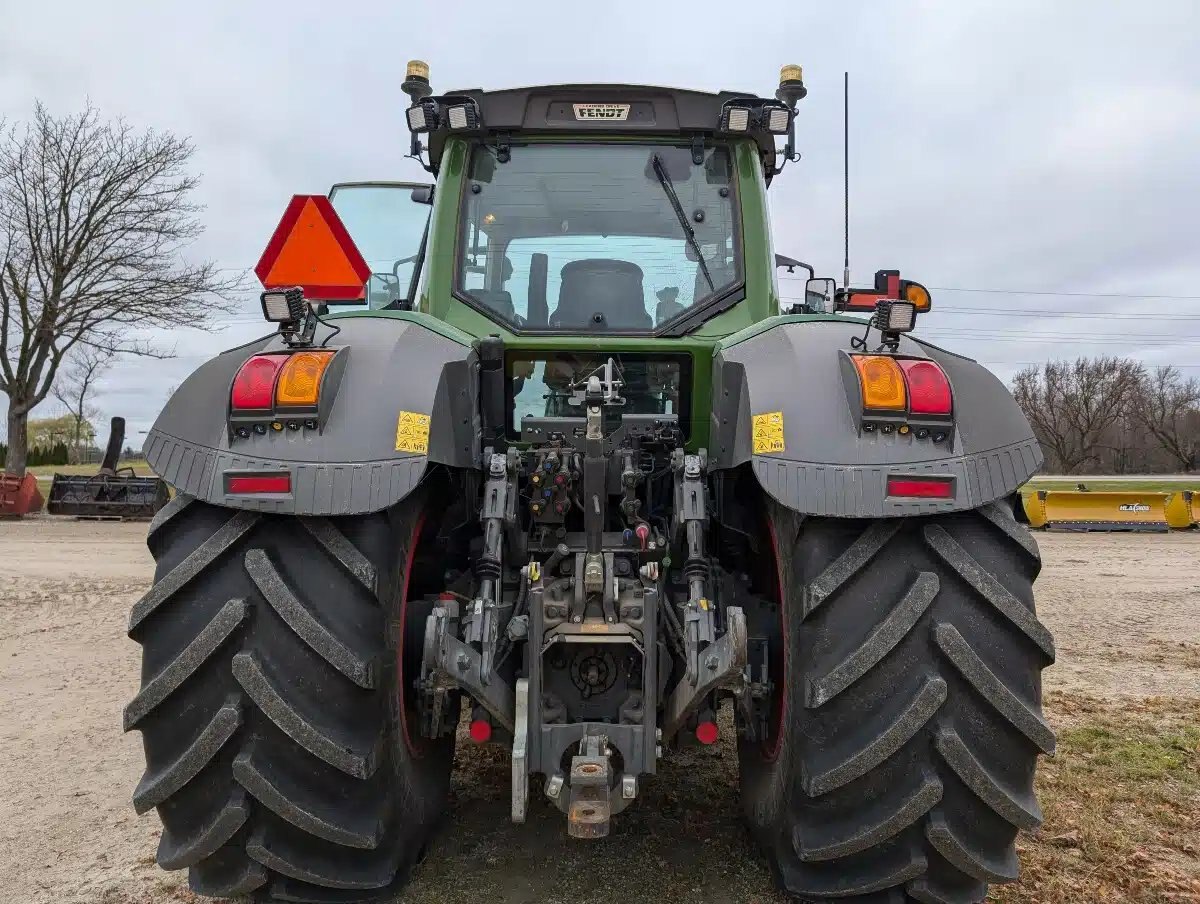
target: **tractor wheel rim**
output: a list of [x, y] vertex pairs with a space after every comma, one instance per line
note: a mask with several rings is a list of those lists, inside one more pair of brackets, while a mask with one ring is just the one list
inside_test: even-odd
[[423, 510], [418, 517], [412, 532], [406, 553], [403, 581], [401, 588], [399, 621], [397, 641], [397, 701], [403, 738], [407, 749], [414, 756], [421, 756], [421, 749], [414, 741], [409, 729], [408, 704], [406, 697], [410, 690], [405, 674], [405, 662], [404, 653], [408, 638], [408, 604], [412, 568], [426, 518], [426, 514]]
[[782, 656], [771, 656], [771, 662], [780, 661], [778, 672], [771, 668], [773, 688], [770, 719], [768, 725], [768, 735], [763, 744], [763, 755], [768, 762], [774, 762], [778, 757], [782, 746], [786, 708], [788, 668], [788, 637], [783, 578], [776, 531], [773, 521], [768, 517], [767, 524], [776, 581], [776, 597], [779, 622], [779, 651]]

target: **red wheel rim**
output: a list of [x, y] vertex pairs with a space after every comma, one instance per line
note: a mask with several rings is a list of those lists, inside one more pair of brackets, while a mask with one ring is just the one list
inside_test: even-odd
[[772, 666], [777, 659], [781, 663], [777, 671], [771, 668], [771, 676], [775, 690], [768, 736], [762, 745], [766, 761], [773, 762], [777, 759], [782, 747], [784, 720], [786, 714], [788, 635], [784, 601], [784, 584], [778, 548], [777, 537], [773, 521], [768, 516], [767, 527], [770, 541], [776, 580], [776, 599], [779, 619], [782, 657], [772, 657]]
[[413, 741], [409, 731], [408, 718], [408, 706], [405, 698], [408, 691], [408, 685], [404, 670], [404, 651], [408, 637], [407, 626], [409, 587], [413, 562], [426, 518], [423, 510], [416, 520], [407, 550], [401, 594], [397, 649], [398, 703], [402, 732], [407, 749], [415, 756], [421, 756], [421, 750]]

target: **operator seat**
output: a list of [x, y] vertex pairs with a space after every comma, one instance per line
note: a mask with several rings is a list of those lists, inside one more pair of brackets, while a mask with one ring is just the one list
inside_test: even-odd
[[585, 259], [568, 263], [562, 268], [558, 305], [550, 320], [550, 327], [559, 329], [582, 328], [618, 330], [650, 329], [654, 326], [645, 304], [642, 268], [630, 262], [612, 259]]
[[470, 292], [479, 302], [495, 312], [502, 318], [511, 322], [516, 320], [515, 308], [510, 292], [502, 290], [474, 289]]

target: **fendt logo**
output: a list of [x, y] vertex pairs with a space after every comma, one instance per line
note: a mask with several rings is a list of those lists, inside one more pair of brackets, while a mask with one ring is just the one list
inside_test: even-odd
[[629, 104], [607, 103], [609, 104], [573, 104], [575, 119], [587, 121], [603, 120], [608, 121], [624, 121], [628, 119], [630, 108]]

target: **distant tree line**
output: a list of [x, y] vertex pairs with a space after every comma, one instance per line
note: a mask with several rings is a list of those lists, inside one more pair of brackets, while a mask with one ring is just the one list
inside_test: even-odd
[[1014, 395], [1032, 426], [1046, 457], [1045, 471], [1064, 474], [1193, 472], [1200, 469], [1200, 379], [1186, 378], [1174, 367], [1147, 368], [1139, 362], [1120, 357], [1098, 357], [1064, 361], [1052, 361], [1017, 372], [1012, 387]]
[[[65, 465], [69, 463], [70, 449], [66, 443], [59, 441], [46, 447], [36, 446], [29, 447], [27, 455], [27, 465], [31, 467], [42, 465]], [[0, 442], [0, 469], [4, 466], [7, 460], [8, 450], [8, 445]]]

